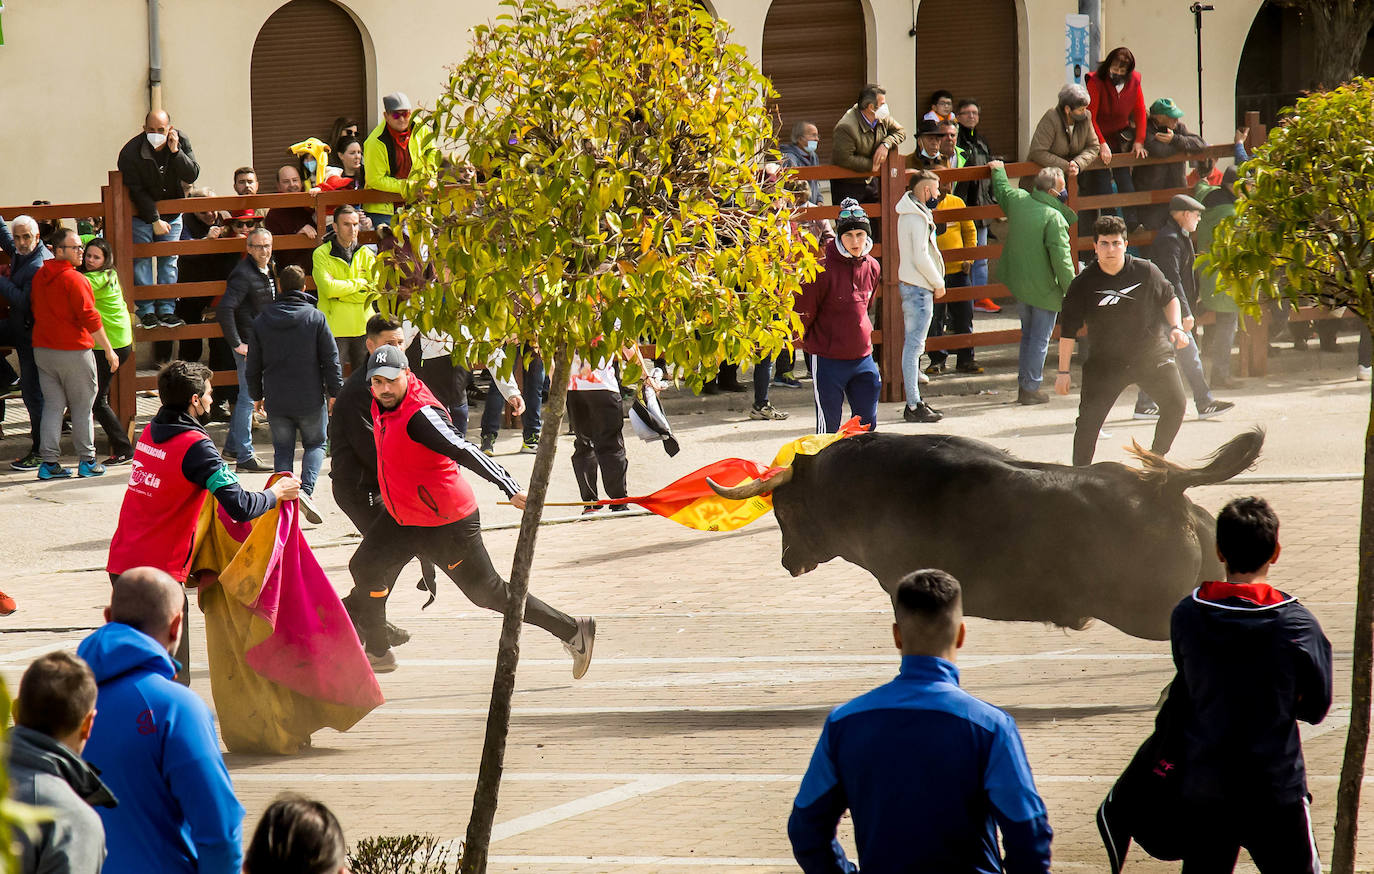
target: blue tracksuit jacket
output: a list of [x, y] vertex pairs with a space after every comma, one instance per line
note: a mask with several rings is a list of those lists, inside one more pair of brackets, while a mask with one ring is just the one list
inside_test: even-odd
[[[837, 825], [846, 807], [852, 812], [860, 863], [865, 874], [893, 872], [939, 872], [945, 874], [1049, 872], [1051, 833], [1043, 803], [1036, 790], [1013, 717], [961, 690], [956, 666], [941, 658], [906, 655], [897, 679], [835, 709], [827, 720], [796, 799], [788, 827], [795, 856], [805, 874], [850, 874], [858, 871], [835, 839]], [[1005, 869], [996, 842], [999, 827], [1005, 846]]]

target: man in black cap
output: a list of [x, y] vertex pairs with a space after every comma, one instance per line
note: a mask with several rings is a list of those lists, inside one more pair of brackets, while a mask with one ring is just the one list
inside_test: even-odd
[[[1183, 327], [1190, 343], [1177, 352], [1178, 369], [1193, 392], [1199, 419], [1209, 419], [1234, 408], [1234, 402], [1215, 400], [1205, 376], [1197, 341], [1193, 333], [1195, 325], [1194, 311], [1198, 305], [1198, 284], [1194, 265], [1196, 253], [1190, 236], [1196, 231], [1205, 207], [1191, 196], [1181, 194], [1173, 196], [1169, 204], [1169, 220], [1157, 233], [1151, 252], [1151, 259], [1169, 281], [1180, 304]], [[1142, 389], [1138, 395], [1133, 416], [1137, 419], [1157, 419], [1160, 410]]]
[[[405, 93], [397, 91], [383, 97], [383, 120], [369, 135], [364, 143], [364, 173], [369, 188], [405, 195], [412, 170], [430, 168], [437, 159], [432, 129], [425, 127], [415, 129], [412, 122], [412, 103]], [[395, 203], [366, 203], [362, 209], [376, 227], [391, 224], [395, 213]]]
[[1082, 466], [1091, 463], [1102, 425], [1121, 391], [1133, 383], [1151, 392], [1160, 410], [1151, 449], [1160, 456], [1167, 453], [1181, 425], [1186, 401], [1175, 360], [1176, 350], [1188, 347], [1188, 335], [1182, 324], [1181, 306], [1169, 282], [1154, 264], [1126, 253], [1127, 231], [1124, 221], [1116, 215], [1099, 216], [1093, 228], [1095, 260], [1070, 283], [1061, 311], [1058, 373], [1054, 391], [1066, 396], [1071, 386], [1070, 365], [1078, 331], [1086, 324], [1093, 342], [1083, 368], [1083, 384], [1073, 446], [1073, 464]]
[[[409, 369], [404, 351], [394, 346], [381, 344], [368, 355], [367, 374], [374, 400], [371, 412], [377, 452], [377, 478], [386, 512], [369, 527], [349, 564], [355, 587], [343, 601], [361, 636], [370, 661], [377, 673], [396, 669], [386, 624], [386, 599], [401, 570], [417, 555], [438, 564], [475, 605], [503, 612], [510, 596], [507, 584], [496, 571], [483, 544], [476, 498], [458, 470], [460, 464], [500, 488], [518, 510], [525, 508], [526, 494], [514, 478], [455, 430], [444, 407]], [[595, 636], [595, 619], [588, 617], [574, 619], [533, 596], [526, 596], [525, 620], [559, 637], [573, 658], [573, 679], [580, 679], [589, 668]]]

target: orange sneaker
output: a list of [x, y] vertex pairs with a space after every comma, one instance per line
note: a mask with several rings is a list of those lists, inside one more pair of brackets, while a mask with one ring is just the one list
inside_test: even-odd
[[14, 613], [17, 609], [17, 605], [14, 599], [10, 596], [2, 591], [0, 591], [0, 616], [6, 616]]
[[1001, 307], [988, 298], [975, 300], [974, 307], [976, 311], [988, 313], [997, 313], [1001, 311]]

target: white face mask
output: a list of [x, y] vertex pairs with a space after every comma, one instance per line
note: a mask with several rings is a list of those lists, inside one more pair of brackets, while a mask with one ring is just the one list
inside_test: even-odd
[[875, 115], [875, 119], [883, 120], [890, 117], [890, 111], [889, 106], [885, 103], [876, 110]]
[[167, 140], [167, 135], [157, 132], [149, 132], [144, 135], [153, 149], [160, 149]]

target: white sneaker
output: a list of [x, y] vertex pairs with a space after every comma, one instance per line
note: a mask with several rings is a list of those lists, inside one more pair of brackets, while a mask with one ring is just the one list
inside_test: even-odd
[[1369, 381], [1374, 373], [1374, 367], [1368, 366], [1357, 366], [1357, 381]]
[[309, 495], [303, 491], [299, 491], [298, 500], [300, 508], [306, 520], [313, 524], [317, 525], [322, 524], [322, 517], [317, 507]]
[[925, 385], [930, 383], [930, 377], [922, 370], [918, 369], [918, 384]]
[[389, 649], [379, 657], [369, 652], [367, 656], [369, 663], [375, 674], [379, 674], [393, 672], [397, 669], [398, 664], [393, 652]]
[[589, 667], [592, 656], [596, 629], [596, 623], [594, 617], [584, 617], [576, 619], [577, 631], [571, 642], [564, 642], [564, 647], [573, 659], [573, 679], [580, 679], [585, 675]]

